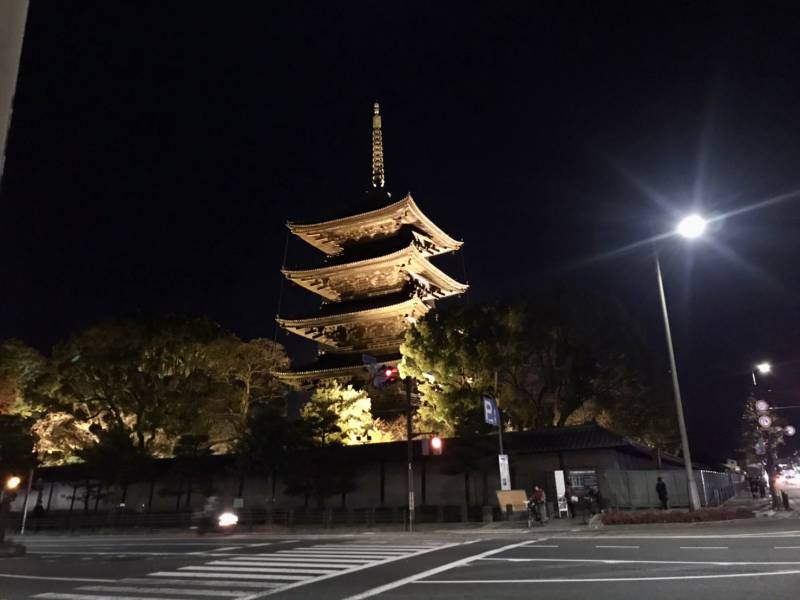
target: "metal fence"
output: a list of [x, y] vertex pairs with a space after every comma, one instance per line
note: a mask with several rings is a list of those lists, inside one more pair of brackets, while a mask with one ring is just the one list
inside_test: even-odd
[[[628, 509], [658, 508], [660, 504], [655, 488], [659, 475], [667, 486], [670, 507], [681, 507], [688, 506], [688, 494], [685, 470], [675, 470], [665, 471], [633, 470], [608, 470], [599, 475], [600, 490], [606, 505], [611, 508]], [[716, 472], [696, 469], [693, 473], [697, 486], [702, 506], [719, 506], [732, 497], [745, 485], [743, 476], [739, 474]]]

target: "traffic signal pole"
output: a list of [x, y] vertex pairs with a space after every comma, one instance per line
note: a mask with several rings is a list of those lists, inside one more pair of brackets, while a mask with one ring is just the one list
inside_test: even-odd
[[404, 381], [405, 386], [406, 404], [406, 423], [407, 445], [407, 461], [408, 471], [407, 475], [408, 503], [408, 512], [407, 531], [413, 532], [415, 516], [414, 486], [413, 465], [413, 424], [412, 419], [413, 415], [412, 396], [411, 398], [413, 381], [411, 377], [406, 377]]

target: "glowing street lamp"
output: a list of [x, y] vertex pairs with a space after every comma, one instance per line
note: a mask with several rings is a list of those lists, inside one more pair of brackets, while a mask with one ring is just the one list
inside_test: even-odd
[[752, 372], [752, 377], [754, 386], [758, 386], [756, 375], [756, 371], [761, 375], [767, 375], [772, 372], [772, 368], [771, 363], [764, 361], [757, 364]]
[[[656, 249], [655, 254], [656, 271], [668, 352], [670, 364], [677, 419], [680, 431], [682, 452], [685, 465], [690, 510], [695, 511], [701, 508], [699, 493], [693, 473], [693, 468], [686, 427], [672, 339], [662, 273], [659, 257]], [[707, 221], [701, 216], [695, 214], [686, 217], [678, 224], [676, 231], [682, 238], [693, 239], [699, 237], [706, 229]]]
[[682, 219], [679, 223], [676, 229], [677, 233], [683, 237], [689, 239], [697, 238], [703, 234], [707, 225], [707, 221], [699, 215], [693, 214]]
[[13, 490], [17, 489], [21, 482], [21, 478], [17, 476], [11, 476], [6, 480], [5, 489], [9, 491], [13, 491]]

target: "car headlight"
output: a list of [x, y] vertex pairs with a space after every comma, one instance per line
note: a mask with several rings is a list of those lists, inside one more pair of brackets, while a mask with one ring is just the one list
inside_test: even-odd
[[220, 527], [225, 527], [232, 526], [237, 524], [239, 519], [237, 515], [230, 512], [226, 512], [221, 514], [218, 518], [218, 523]]

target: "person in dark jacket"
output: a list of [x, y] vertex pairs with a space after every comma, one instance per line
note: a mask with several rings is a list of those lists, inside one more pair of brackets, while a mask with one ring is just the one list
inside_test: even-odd
[[662, 510], [668, 510], [668, 493], [666, 485], [660, 476], [657, 479], [656, 490], [658, 497], [660, 501]]

